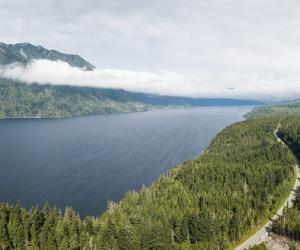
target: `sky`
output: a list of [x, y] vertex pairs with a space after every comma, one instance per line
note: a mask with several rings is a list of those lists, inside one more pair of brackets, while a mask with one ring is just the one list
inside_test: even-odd
[[122, 88], [127, 90], [153, 93], [199, 97], [251, 98], [265, 100], [280, 100], [300, 97], [300, 0], [153, 0], [149, 1], [133, 0], [13, 0], [0, 0], [0, 41], [7, 43], [28, 42], [67, 53], [78, 54], [98, 68], [92, 73], [73, 68], [62, 62], [36, 61], [24, 69], [20, 66], [1, 69], [0, 73], [5, 76], [20, 79], [28, 82], [37, 81], [44, 83], [81, 85]]

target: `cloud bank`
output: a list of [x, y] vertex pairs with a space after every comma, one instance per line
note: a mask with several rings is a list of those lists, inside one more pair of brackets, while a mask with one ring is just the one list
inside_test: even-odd
[[247, 98], [252, 98], [264, 100], [279, 100], [289, 98], [296, 98], [300, 96], [300, 79], [297, 69], [294, 73], [292, 68], [287, 75], [279, 73], [269, 73], [245, 72], [241, 71], [240, 73], [228, 71], [210, 72], [206, 70], [197, 72], [197, 74], [180, 74], [173, 71], [163, 71], [156, 73], [149, 72], [112, 69], [97, 69], [93, 71], [84, 71], [78, 68], [72, 67], [67, 63], [60, 61], [35, 60], [26, 66], [13, 64], [6, 66], [0, 68], [0, 76], [30, 83], [36, 82], [44, 84], [50, 84], [84, 86], [107, 88], [121, 88], [129, 91], [151, 93], [166, 95], [200, 97]]
[[95, 72], [81, 72], [60, 63], [54, 64], [47, 62], [35, 62], [25, 69], [21, 67], [4, 70], [3, 74], [30, 82], [35, 81], [45, 82], [122, 88], [134, 91], [144, 91], [164, 94], [198, 96], [213, 96], [265, 99], [283, 99], [300, 97], [300, 27], [300, 0], [253, 0], [249, 1], [233, 0], [156, 0], [149, 1], [131, 0], [112, 0], [108, 1], [90, 0], [0, 0], [0, 41], [9, 43], [28, 42], [68, 53], [79, 54], [98, 68]]

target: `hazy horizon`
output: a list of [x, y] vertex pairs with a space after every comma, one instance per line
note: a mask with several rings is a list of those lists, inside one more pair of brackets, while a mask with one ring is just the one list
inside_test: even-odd
[[113, 0], [109, 2], [92, 0], [86, 1], [80, 0], [46, 1], [29, 0], [25, 2], [21, 0], [13, 1], [3, 0], [0, 4], [0, 19], [2, 26], [0, 33], [0, 41], [7, 43], [26, 42], [67, 53], [78, 54], [98, 68], [92, 72], [87, 72], [71, 67], [63, 62], [36, 61], [27, 67], [2, 68], [0, 75], [31, 82], [119, 88], [127, 90], [178, 96], [234, 98], [266, 100], [280, 100], [300, 97], [300, 74], [298, 70], [300, 63], [300, 53], [299, 2], [290, 0], [284, 2], [276, 0], [240, 2], [236, 0], [214, 1], [199, 0], [179, 1], [170, 0], [143, 2], [132, 0], [121, 1]]

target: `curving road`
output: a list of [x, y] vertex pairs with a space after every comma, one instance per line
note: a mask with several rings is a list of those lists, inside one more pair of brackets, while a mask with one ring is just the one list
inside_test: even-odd
[[[295, 198], [296, 194], [297, 191], [300, 190], [300, 169], [298, 164], [295, 166], [297, 175], [296, 180], [294, 187], [284, 204], [278, 210], [274, 216], [259, 230], [252, 236], [236, 248], [234, 249], [237, 250], [244, 250], [263, 242], [268, 236], [269, 231], [270, 232], [273, 221], [277, 219], [278, 217], [282, 215], [283, 211], [283, 209], [287, 206], [291, 207]], [[286, 146], [284, 142], [277, 136], [277, 132], [279, 127], [279, 125], [274, 132], [274, 134], [279, 142], [285, 145]]]

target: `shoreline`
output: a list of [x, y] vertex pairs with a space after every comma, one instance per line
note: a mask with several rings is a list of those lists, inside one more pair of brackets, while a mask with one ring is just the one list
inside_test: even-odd
[[226, 108], [243, 107], [247, 107], [252, 108], [247, 113], [243, 115], [242, 119], [245, 120], [247, 119], [246, 115], [253, 110], [253, 108], [257, 107], [259, 105], [210, 105], [208, 106], [201, 106], [181, 107], [165, 107], [161, 108], [153, 109], [138, 111], [118, 112], [112, 113], [97, 114], [81, 115], [68, 116], [52, 117], [34, 116], [14, 117], [0, 117], [0, 121], [9, 120], [29, 120], [33, 119], [40, 120], [52, 120], [65, 119], [74, 118], [85, 117], [102, 116], [121, 115], [126, 114], [143, 113], [159, 111], [170, 110], [184, 110], [200, 108]]

